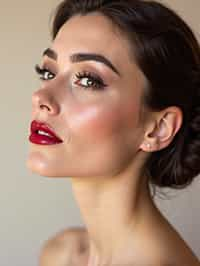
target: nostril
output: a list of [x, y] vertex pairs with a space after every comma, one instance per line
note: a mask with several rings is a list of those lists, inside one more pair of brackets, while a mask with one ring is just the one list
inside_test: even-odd
[[59, 103], [56, 100], [50, 93], [48, 90], [39, 90], [35, 92], [34, 92], [32, 96], [32, 105], [33, 109], [39, 111], [43, 112], [47, 112], [50, 114], [55, 115], [59, 113], [60, 109]]
[[42, 109], [47, 108], [48, 111], [50, 111], [50, 109], [47, 105], [41, 104], [40, 105], [41, 110]]

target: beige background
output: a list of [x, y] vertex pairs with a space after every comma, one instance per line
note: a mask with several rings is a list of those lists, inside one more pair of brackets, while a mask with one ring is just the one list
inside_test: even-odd
[[[33, 1], [19, 0], [17, 1], [2, 1], [0, 11], [0, 61], [0, 67], [1, 95], [0, 99], [1, 131], [0, 145], [1, 149], [0, 157], [1, 165], [0, 208], [0, 265], [8, 266], [13, 265], [17, 266], [38, 265], [38, 253], [43, 242], [56, 232], [66, 227], [83, 225], [80, 215], [72, 194], [70, 184], [67, 179], [50, 179], [32, 174], [27, 170], [25, 164], [28, 147], [29, 120], [31, 103], [31, 94], [38, 87], [38, 82], [33, 70], [33, 66], [40, 61], [41, 52], [49, 45], [49, 17], [53, 9], [59, 1], [53, 0]], [[172, 198], [168, 200], [156, 199], [157, 203], [162, 211], [176, 228], [198, 256], [200, 258], [200, 183], [198, 179], [192, 186], [185, 190], [179, 192], [168, 190]], [[200, 34], [200, 0], [167, 0], [169, 4], [179, 11], [193, 28], [196, 34]]]

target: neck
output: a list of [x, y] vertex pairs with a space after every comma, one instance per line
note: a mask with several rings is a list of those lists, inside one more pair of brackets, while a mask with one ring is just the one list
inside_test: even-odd
[[110, 178], [104, 178], [100, 177], [96, 178], [91, 177], [73, 178], [72, 181], [72, 188], [82, 216], [88, 232], [89, 237], [90, 253], [88, 266], [105, 265], [111, 265], [111, 262], [118, 262], [119, 251], [123, 249], [131, 235], [134, 239], [134, 234], [146, 219], [147, 215], [152, 212], [154, 206], [147, 183], [147, 179], [138, 175], [132, 171], [135, 169], [126, 169], [124, 172], [117, 176]]

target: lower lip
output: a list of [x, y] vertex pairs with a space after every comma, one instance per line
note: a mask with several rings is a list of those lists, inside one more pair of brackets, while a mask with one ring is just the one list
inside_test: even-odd
[[31, 135], [29, 137], [29, 141], [35, 144], [44, 145], [53, 145], [58, 144], [63, 142], [57, 139], [52, 138], [47, 136], [36, 134], [38, 133], [31, 133]]

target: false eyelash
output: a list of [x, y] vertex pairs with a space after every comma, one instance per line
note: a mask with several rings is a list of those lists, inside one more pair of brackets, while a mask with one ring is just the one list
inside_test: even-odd
[[44, 78], [44, 74], [47, 72], [51, 73], [53, 76], [51, 79], [55, 76], [50, 70], [46, 68], [41, 68], [37, 63], [35, 66], [35, 70], [37, 74], [42, 75], [41, 77], [40, 75], [40, 79], [43, 80], [49, 80], [47, 79]]
[[[77, 79], [87, 78], [93, 81], [94, 83], [94, 85], [90, 85], [87, 87], [88, 86], [78, 85], [86, 88], [93, 87], [94, 89], [99, 90], [103, 89], [109, 85], [106, 85], [101, 78], [97, 75], [96, 74], [85, 71], [84, 71], [81, 73], [79, 72], [75, 75]], [[40, 78], [42, 80], [49, 80], [49, 79], [45, 79], [44, 76], [45, 73], [48, 72], [53, 76], [51, 79], [55, 76], [50, 70], [46, 68], [41, 68], [37, 63], [35, 66], [35, 70], [37, 74], [41, 75]]]
[[84, 71], [81, 73], [79, 72], [75, 75], [77, 79], [80, 79], [87, 78], [93, 81], [95, 85], [87, 86], [89, 87], [84, 86], [82, 86], [86, 88], [93, 87], [96, 89], [102, 89], [107, 86], [99, 76], [93, 73], [87, 72], [88, 71]]

